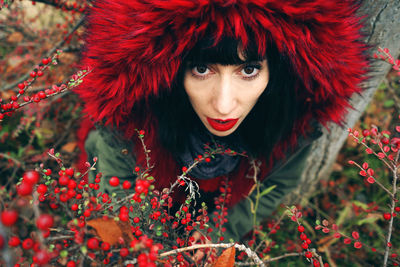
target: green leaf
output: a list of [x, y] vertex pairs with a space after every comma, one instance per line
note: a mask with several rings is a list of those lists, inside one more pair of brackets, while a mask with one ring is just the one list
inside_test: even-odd
[[377, 216], [373, 217], [370, 217], [362, 219], [357, 222], [357, 225], [360, 226], [364, 224], [371, 224], [378, 220], [380, 218]]
[[364, 209], [368, 209], [369, 208], [368, 205], [362, 202], [355, 200], [354, 199], [353, 204], [356, 204], [354, 205], [358, 206]]
[[338, 225], [342, 225], [345, 220], [345, 219], [351, 212], [351, 207], [350, 205], [346, 205], [344, 209], [342, 209], [342, 210], [339, 214], [337, 221], [336, 219], [336, 224]]
[[248, 199], [250, 202], [251, 209], [251, 213], [254, 214], [255, 213], [255, 209], [253, 201], [249, 198]]
[[60, 257], [62, 258], [66, 258], [68, 255], [68, 251], [66, 250], [62, 250], [60, 253]]
[[81, 250], [82, 254], [86, 255], [88, 251], [86, 246], [81, 246]]
[[388, 99], [390, 100], [386, 100], [383, 104], [383, 105], [385, 108], [389, 108], [394, 106], [395, 102], [393, 99]]
[[261, 197], [271, 192], [276, 186], [277, 185], [273, 185], [271, 186], [260, 193], [260, 197]]

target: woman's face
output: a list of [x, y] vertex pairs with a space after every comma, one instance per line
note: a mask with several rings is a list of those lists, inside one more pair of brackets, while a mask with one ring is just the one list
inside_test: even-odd
[[234, 132], [244, 120], [256, 103], [260, 96], [266, 88], [269, 80], [269, 73], [267, 61], [263, 61], [247, 62], [240, 65], [230, 65], [212, 64], [208, 65], [200, 64], [193, 64], [189, 63], [184, 76], [184, 88], [189, 97], [192, 106], [202, 122], [211, 133], [217, 136], [227, 136]]

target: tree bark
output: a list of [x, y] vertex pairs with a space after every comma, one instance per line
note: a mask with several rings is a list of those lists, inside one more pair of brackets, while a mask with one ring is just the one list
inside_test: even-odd
[[[354, 95], [351, 100], [351, 104], [355, 109], [349, 110], [343, 127], [336, 125], [329, 125], [329, 131], [325, 129], [322, 137], [316, 141], [313, 145], [312, 153], [307, 160], [307, 165], [302, 174], [298, 187], [286, 200], [287, 203], [299, 203], [298, 196], [300, 196], [304, 199], [308, 199], [315, 190], [320, 179], [328, 179], [331, 172], [332, 166], [335, 161], [340, 150], [348, 135], [347, 128], [352, 128], [358, 120], [386, 75], [392, 66], [385, 62], [377, 60], [372, 60], [372, 66], [369, 80], [363, 84], [364, 92], [360, 95]], [[365, 42], [372, 47], [369, 56], [372, 58], [378, 47], [389, 49], [394, 58], [398, 58], [400, 50], [400, 0], [364, 0], [359, 11], [360, 16], [365, 16], [364, 24]]]

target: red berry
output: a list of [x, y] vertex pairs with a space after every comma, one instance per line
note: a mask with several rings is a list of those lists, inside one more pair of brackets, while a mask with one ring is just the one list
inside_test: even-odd
[[22, 244], [23, 249], [27, 250], [32, 248], [34, 244], [33, 240], [30, 238], [28, 238], [24, 240]]
[[124, 181], [122, 185], [123, 189], [127, 189], [126, 190], [131, 188], [132, 185], [131, 182], [127, 181]]
[[11, 236], [8, 242], [8, 245], [12, 247], [15, 247], [19, 245], [20, 243], [20, 239], [16, 236]]
[[30, 75], [32, 78], [36, 77], [37, 73], [34, 71], [33, 70], [30, 74]]
[[305, 257], [308, 258], [312, 258], [312, 253], [309, 251], [308, 250], [305, 254]]
[[385, 220], [390, 220], [391, 218], [391, 214], [389, 213], [385, 213], [384, 212], [383, 217]]
[[177, 261], [182, 262], [184, 259], [182, 254], [178, 254], [177, 257]]
[[358, 249], [362, 247], [362, 243], [358, 241], [357, 240], [354, 244], [354, 247]]
[[187, 167], [182, 167], [182, 172], [186, 172], [187, 171]]
[[39, 182], [40, 178], [40, 176], [38, 172], [33, 170], [29, 171], [28, 171], [23, 174], [23, 180], [28, 183], [33, 185]]
[[302, 232], [300, 233], [304, 232], [305, 228], [303, 227], [305, 226], [299, 225], [297, 229], [298, 229], [298, 232]]
[[138, 217], [136, 217], [133, 219], [134, 223], [139, 223], [140, 222], [140, 218]]
[[395, 207], [395, 211], [398, 212], [400, 212], [400, 207]]
[[12, 106], [14, 109], [18, 109], [20, 107], [19, 103], [15, 102], [14, 103], [13, 101]]
[[72, 204], [71, 209], [71, 210], [75, 211], [78, 210], [78, 206], [79, 208], [78, 204], [74, 203], [76, 204]]
[[15, 224], [18, 218], [18, 213], [14, 210], [6, 210], [1, 213], [1, 221], [3, 225], [9, 227]]
[[136, 166], [134, 170], [136, 171], [134, 172], [139, 172], [140, 170], [140, 168]]
[[355, 239], [359, 239], [360, 237], [358, 232], [357, 231], [353, 231], [352, 233], [352, 237]]
[[42, 64], [45, 65], [47, 65], [49, 63], [49, 59], [47, 58], [43, 58], [42, 60]]
[[26, 196], [31, 194], [33, 190], [33, 188], [32, 184], [30, 184], [24, 181], [23, 181], [18, 185], [17, 186], [17, 194], [20, 196]]
[[109, 243], [105, 242], [104, 241], [101, 245], [101, 249], [104, 251], [106, 251], [110, 250], [111, 247]]
[[65, 170], [65, 174], [71, 177], [74, 175], [74, 169], [73, 168], [69, 168]]
[[71, 179], [70, 179], [68, 183], [67, 187], [72, 190], [73, 188], [74, 190], [77, 186], [77, 184], [75, 180]]
[[44, 73], [42, 72], [44, 71], [38, 70], [37, 74], [39, 78], [40, 77], [43, 76]]
[[33, 257], [33, 261], [40, 266], [42, 265], [46, 265], [49, 262], [50, 258], [49, 254], [46, 252], [48, 251], [40, 250], [38, 251], [37, 251]]
[[91, 213], [90, 210], [85, 210], [83, 214], [85, 217], [90, 217]]
[[129, 255], [129, 250], [126, 248], [121, 248], [120, 252], [120, 256], [123, 257], [125, 257]]
[[37, 94], [40, 99], [42, 99], [46, 98], [46, 96], [45, 92], [41, 91], [39, 91], [38, 94]]
[[94, 238], [90, 238], [87, 242], [87, 247], [90, 249], [95, 250], [99, 248], [99, 243], [98, 239], [93, 237]]
[[59, 177], [59, 183], [61, 186], [65, 186], [68, 185], [70, 178], [68, 176], [64, 175], [63, 175]]
[[75, 261], [72, 261], [72, 260], [68, 262], [66, 266], [67, 267], [76, 267], [76, 265]]
[[118, 177], [114, 176], [110, 178], [109, 183], [111, 186], [115, 187], [119, 185], [120, 181]]
[[308, 249], [308, 244], [305, 242], [304, 241], [301, 245], [303, 249]]
[[307, 239], [307, 235], [303, 233], [300, 234], [300, 239], [302, 240], [306, 240]]
[[127, 213], [121, 212], [119, 215], [119, 219], [122, 221], [128, 221], [129, 219], [129, 214]]
[[25, 88], [25, 85], [23, 83], [19, 83], [18, 86], [19, 90], [20, 88], [21, 90]]
[[49, 229], [49, 228], [53, 226], [54, 222], [53, 216], [52, 216], [48, 214], [41, 214], [37, 220], [36, 223], [38, 229], [45, 231]]

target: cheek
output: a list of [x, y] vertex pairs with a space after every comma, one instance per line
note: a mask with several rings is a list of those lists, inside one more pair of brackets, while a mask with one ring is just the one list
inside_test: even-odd
[[206, 102], [206, 97], [202, 95], [202, 91], [198, 83], [192, 79], [188, 78], [184, 78], [184, 88], [187, 95], [192, 106], [195, 110], [197, 112], [199, 112], [199, 108], [201, 108]]
[[247, 85], [247, 87], [243, 88], [243, 94], [239, 97], [245, 102], [243, 102], [247, 107], [252, 108], [256, 103], [259, 98], [266, 89], [267, 85], [267, 82], [261, 81], [263, 82], [259, 82], [252, 85], [251, 86]]

